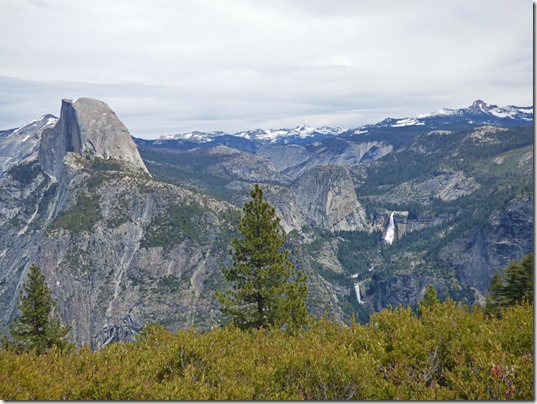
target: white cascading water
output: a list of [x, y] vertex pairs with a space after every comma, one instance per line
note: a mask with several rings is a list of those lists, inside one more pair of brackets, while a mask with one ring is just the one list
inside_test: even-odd
[[395, 238], [395, 226], [393, 216], [394, 216], [394, 212], [393, 211], [390, 215], [389, 223], [384, 240], [387, 244], [391, 245], [393, 242]]
[[362, 282], [356, 282], [354, 285], [357, 298], [357, 300], [359, 304], [363, 304], [363, 301], [361, 300], [360, 289], [360, 283]]

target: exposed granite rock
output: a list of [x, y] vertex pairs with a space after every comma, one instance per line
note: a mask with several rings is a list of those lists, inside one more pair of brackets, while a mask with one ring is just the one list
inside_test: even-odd
[[258, 155], [263, 156], [272, 161], [276, 169], [294, 179], [303, 172], [317, 166], [333, 165], [348, 166], [365, 161], [374, 161], [392, 152], [394, 146], [380, 142], [362, 142], [358, 143], [339, 140], [334, 140], [331, 142], [321, 142], [306, 146], [298, 145], [269, 145], [261, 147], [257, 152]]
[[379, 202], [386, 203], [402, 204], [412, 202], [429, 203], [434, 197], [443, 201], [451, 201], [470, 194], [479, 188], [480, 186], [474, 178], [466, 176], [462, 171], [436, 171], [431, 178], [419, 181], [418, 180], [405, 182], [402, 183], [387, 193], [371, 198]]
[[533, 250], [534, 240], [533, 236], [534, 214], [532, 199], [514, 199], [503, 208], [493, 213], [488, 220], [488, 226], [477, 226], [468, 231], [464, 237], [456, 240], [445, 247], [439, 255], [441, 259], [456, 269], [461, 284], [474, 287], [482, 294], [487, 293], [490, 280], [496, 271], [507, 266], [512, 258], [519, 261]]
[[204, 151], [205, 153], [219, 157], [228, 157], [223, 160], [211, 165], [206, 169], [207, 173], [229, 180], [242, 180], [252, 182], [265, 182], [283, 184], [287, 184], [290, 182], [288, 178], [277, 171], [271, 161], [263, 157], [224, 146], [218, 146]]
[[[34, 262], [41, 268], [58, 303], [57, 310], [62, 321], [72, 327], [71, 338], [78, 344], [89, 344], [96, 349], [114, 341], [132, 339], [146, 322], [161, 321], [173, 329], [190, 326], [195, 319], [196, 324], [208, 326], [221, 318], [213, 292], [221, 283], [220, 267], [227, 259], [226, 249], [215, 247], [220, 244], [227, 246], [231, 228], [222, 217], [233, 206], [179, 188], [130, 173], [96, 173], [83, 169], [84, 159], [78, 156], [80, 167], [70, 161], [61, 180], [71, 179], [66, 183], [58, 184], [42, 173], [30, 184], [16, 192], [9, 178], [0, 184], [4, 200], [0, 212], [0, 303], [3, 308], [0, 328], [4, 329], [16, 314], [18, 294], [30, 265]], [[67, 221], [70, 212], [84, 209], [79, 202], [85, 198], [94, 198], [95, 207], [81, 211], [94, 219], [84, 228], [80, 228], [78, 221]], [[166, 224], [174, 221], [185, 224], [172, 233]], [[60, 199], [66, 199], [62, 210]]]
[[415, 185], [415, 191], [421, 195], [431, 195], [443, 201], [451, 201], [470, 194], [480, 186], [473, 178], [465, 176], [463, 172], [459, 171], [453, 172], [437, 172], [433, 178]]
[[302, 173], [291, 186], [295, 197], [295, 203], [297, 211], [302, 213], [307, 225], [335, 231], [342, 230], [362, 230], [366, 228], [366, 220], [365, 211], [358, 201], [354, 189], [354, 185], [347, 169], [343, 166], [331, 165], [327, 166], [317, 166]]
[[[305, 226], [333, 231], [348, 230], [346, 231], [365, 230], [367, 226], [365, 211], [356, 197], [352, 180], [346, 168], [342, 166], [318, 166], [304, 172], [289, 186], [263, 184], [266, 200], [273, 206], [281, 220], [280, 224], [286, 232], [300, 229]], [[252, 186], [251, 184], [238, 181], [231, 182], [227, 187], [237, 192], [233, 201], [237, 206], [242, 206], [247, 199]]]
[[137, 148], [125, 125], [121, 122], [113, 111], [103, 102], [89, 98], [80, 98], [74, 101], [63, 99], [62, 104], [60, 118], [54, 127], [43, 131], [42, 139], [39, 150], [39, 162], [45, 172], [58, 179], [64, 171], [63, 160], [67, 153], [72, 152], [90, 157], [99, 157], [105, 159], [115, 159], [121, 161], [130, 169], [148, 174], [147, 169], [140, 156]]
[[[81, 99], [74, 102], [63, 102], [61, 119], [55, 126], [44, 133], [38, 160], [33, 162], [38, 174], [29, 182], [23, 184], [8, 176], [0, 181], [0, 306], [4, 309], [0, 315], [0, 331], [5, 331], [7, 326], [17, 315], [17, 300], [28, 269], [34, 262], [41, 268], [58, 304], [56, 313], [62, 322], [72, 327], [70, 337], [77, 345], [88, 344], [96, 350], [114, 341], [132, 340], [145, 323], [159, 321], [172, 330], [193, 325], [205, 327], [221, 322], [221, 315], [214, 291], [225, 287], [220, 269], [229, 263], [227, 248], [235, 230], [230, 222], [237, 208], [230, 204], [171, 185], [155, 181], [146, 175], [137, 175], [146, 168], [137, 166], [132, 154], [125, 154], [122, 141], [115, 142], [114, 137], [124, 137], [129, 133], [114, 124], [120, 122], [106, 111], [100, 114], [111, 124], [97, 123], [97, 116], [92, 116], [102, 105], [98, 101]], [[307, 258], [299, 245], [295, 245], [293, 258], [308, 275], [311, 289], [315, 291], [315, 301], [335, 310], [337, 319], [342, 317], [337, 302], [344, 290], [335, 291], [334, 287], [312, 271]], [[332, 200], [346, 195], [339, 190], [327, 203], [330, 208], [336, 206]], [[229, 170], [238, 170], [239, 176], [245, 175], [240, 166], [228, 166]], [[228, 149], [222, 148], [214, 152], [235, 156]], [[282, 176], [275, 170], [270, 169], [266, 175]], [[120, 162], [127, 170], [117, 169]], [[342, 185], [337, 175], [335, 185]], [[270, 167], [268, 160], [258, 157]]]
[[9, 169], [14, 165], [19, 163], [28, 158], [38, 151], [41, 137], [43, 131], [52, 127], [57, 122], [57, 118], [51, 115], [45, 115], [40, 118], [26, 125], [15, 130], [5, 137], [0, 137], [0, 178], [2, 178]]
[[[40, 265], [58, 303], [58, 316], [72, 327], [71, 337], [78, 344], [88, 343], [96, 349], [117, 340], [131, 340], [146, 322], [157, 321], [172, 329], [196, 326], [208, 327], [222, 318], [213, 292], [226, 286], [219, 268], [229, 264], [228, 249], [239, 207], [248, 199], [253, 182], [261, 182], [267, 199], [275, 208], [285, 232], [291, 232], [288, 241], [293, 262], [308, 275], [308, 310], [321, 314], [326, 311], [341, 321], [350, 317], [349, 301], [356, 306], [355, 283], [359, 285], [361, 309], [378, 310], [388, 305], [415, 305], [422, 297], [426, 286], [432, 283], [441, 291], [463, 290], [483, 298], [492, 272], [506, 265], [508, 258], [522, 258], [533, 246], [533, 200], [516, 199], [490, 216], [487, 224], [474, 227], [441, 250], [442, 267], [429, 260], [412, 237], [404, 238], [407, 233], [441, 225], [427, 232], [440, 241], [456, 228], [459, 210], [429, 210], [433, 198], [448, 202], [491, 185], [480, 185], [458, 166], [438, 166], [437, 171], [375, 189], [368, 197], [369, 224], [354, 188], [367, 183], [368, 163], [392, 152], [392, 146], [380, 141], [357, 142], [341, 137], [300, 145], [263, 145], [257, 155], [221, 145], [186, 151], [185, 170], [188, 186], [200, 181], [222, 181], [221, 187], [228, 185], [230, 204], [199, 193], [152, 180], [131, 147], [127, 130], [106, 105], [96, 100], [82, 99], [62, 104], [62, 117], [54, 128], [45, 129], [39, 159], [44, 168], [30, 183], [17, 182], [12, 175], [0, 179], [0, 308], [0, 333], [16, 314], [16, 301], [30, 264]], [[517, 174], [533, 175], [532, 151], [519, 151], [514, 162], [508, 153], [490, 156], [491, 163], [505, 171], [518, 164]], [[401, 209], [393, 214], [397, 244], [391, 248], [381, 245], [380, 232], [386, 229], [392, 212], [386, 209]], [[415, 142], [416, 149], [423, 157], [434, 151], [442, 158], [444, 150], [439, 144]], [[496, 144], [489, 131], [474, 131], [468, 141], [480, 145]], [[351, 260], [345, 260], [369, 242], [369, 235], [379, 241]], [[68, 216], [86, 203], [86, 216]], [[431, 133], [427, 135], [449, 139], [452, 133]], [[356, 234], [333, 234], [338, 230], [364, 231]], [[349, 251], [342, 250], [355, 236], [357, 241]], [[0, 146], [13, 132], [0, 133]], [[26, 161], [35, 163], [36, 155], [24, 153]], [[413, 216], [403, 210], [418, 207]], [[451, 276], [454, 268], [461, 283]], [[374, 163], [381, 167], [391, 159]], [[90, 219], [81, 229], [80, 222]], [[356, 269], [352, 265], [367, 263]]]
[[269, 144], [264, 146], [257, 151], [258, 155], [268, 158], [273, 164], [278, 171], [282, 172], [292, 167], [303, 164], [312, 157], [313, 153], [311, 152], [304, 146], [294, 144], [288, 145], [279, 145]]

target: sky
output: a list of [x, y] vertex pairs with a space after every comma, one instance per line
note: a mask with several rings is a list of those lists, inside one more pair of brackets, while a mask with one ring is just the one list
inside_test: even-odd
[[135, 136], [148, 139], [176, 133], [222, 130], [229, 133], [258, 128], [291, 128], [300, 125], [354, 128], [390, 117], [401, 118], [446, 108], [468, 107], [476, 98], [501, 106], [533, 106], [533, 1], [527, 0], [131, 0], [0, 0], [0, 129], [19, 127], [47, 113], [58, 116], [62, 98], [93, 97], [107, 103]]

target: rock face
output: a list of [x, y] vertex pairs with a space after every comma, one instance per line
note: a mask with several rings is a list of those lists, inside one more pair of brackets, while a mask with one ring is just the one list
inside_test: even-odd
[[[357, 199], [352, 180], [348, 171], [344, 166], [326, 165], [315, 167], [305, 171], [288, 186], [279, 185], [263, 184], [266, 199], [275, 209], [277, 216], [281, 219], [280, 223], [284, 231], [289, 232], [307, 227], [332, 231], [349, 231], [366, 230], [368, 226], [364, 209]], [[251, 188], [251, 184], [237, 181], [229, 184], [229, 188], [236, 192], [236, 197], [233, 201], [236, 205], [241, 206], [246, 202]]]
[[[0, 186], [3, 199], [0, 214], [0, 301], [2, 330], [17, 315], [16, 302], [29, 265], [35, 263], [41, 268], [58, 304], [57, 311], [62, 322], [73, 327], [69, 337], [79, 345], [88, 344], [97, 349], [113, 341], [132, 339], [146, 322], [159, 321], [174, 329], [194, 323], [201, 325], [219, 321], [220, 314], [213, 293], [219, 283], [220, 267], [227, 257], [216, 245], [227, 245], [227, 227], [222, 217], [231, 206], [170, 185], [162, 184], [129, 172], [105, 171], [92, 172], [69, 162], [61, 179], [70, 178], [67, 184], [53, 182], [43, 171], [18, 193], [12, 191], [17, 184], [8, 177]], [[63, 198], [65, 206], [58, 210]]]
[[364, 142], [356, 143], [339, 139], [332, 139], [322, 143], [315, 143], [306, 146], [298, 145], [267, 145], [260, 148], [257, 152], [258, 155], [268, 158], [274, 165], [277, 170], [292, 178], [295, 178], [304, 171], [317, 166], [335, 165], [344, 166], [348, 166], [367, 161], [374, 161], [392, 152], [393, 146], [383, 142]]
[[534, 242], [533, 231], [533, 200], [527, 199], [517, 199], [508, 203], [506, 207], [493, 213], [488, 220], [487, 226], [475, 226], [463, 237], [446, 246], [440, 253], [440, 258], [456, 269], [462, 285], [468, 285], [474, 287], [483, 294], [487, 293], [490, 280], [496, 271], [507, 266], [512, 258], [519, 261], [533, 249]]
[[[207, 151], [203, 151], [217, 158], [228, 157], [209, 166], [205, 171], [212, 175], [231, 180], [240, 180], [254, 182], [282, 183], [281, 184], [289, 183], [289, 179], [277, 171], [269, 160], [265, 158], [245, 152], [230, 148], [226, 146], [217, 146]], [[196, 150], [190, 154], [200, 154], [201, 152]]]
[[131, 169], [149, 174], [140, 156], [136, 146], [126, 127], [109, 107], [101, 101], [89, 98], [80, 98], [73, 101], [64, 99], [62, 102], [60, 118], [54, 127], [43, 131], [39, 152], [39, 162], [44, 171], [55, 178], [59, 178], [63, 171], [63, 159], [67, 153], [72, 152], [87, 156], [99, 157], [105, 159], [115, 159], [124, 163]]
[[329, 165], [315, 167], [304, 172], [297, 178], [291, 187], [294, 193], [296, 208], [306, 219], [306, 225], [336, 231], [364, 230], [366, 226], [365, 210], [360, 204], [357, 199], [352, 180], [348, 171], [344, 166]]
[[474, 178], [468, 177], [461, 171], [439, 171], [432, 172], [431, 178], [423, 181], [412, 181], [404, 182], [400, 184], [390, 192], [377, 199], [386, 203], [406, 203], [418, 201], [426, 203], [432, 198], [437, 198], [443, 201], [452, 201], [470, 194], [480, 187], [480, 186]]
[[[79, 345], [87, 344], [97, 349], [113, 341], [130, 340], [148, 321], [160, 321], [173, 328], [196, 324], [217, 322], [220, 314], [213, 292], [220, 283], [220, 267], [226, 260], [225, 249], [217, 249], [218, 244], [228, 245], [230, 230], [222, 216], [234, 207], [230, 205], [171, 185], [158, 182], [151, 179], [126, 128], [105, 104], [96, 100], [82, 98], [72, 102], [63, 100], [60, 120], [56, 121], [37, 122], [43, 130], [38, 159], [24, 161], [20, 170], [27, 174], [6, 176], [0, 180], [0, 326], [2, 333], [16, 315], [18, 296], [30, 264], [37, 264], [43, 272], [58, 304], [57, 312], [61, 320], [72, 327], [70, 338]], [[25, 154], [35, 151], [40, 131], [34, 128], [32, 135], [36, 141], [21, 140], [27, 147]], [[5, 141], [24, 134], [28, 129], [22, 128], [1, 139]]]
[[51, 115], [45, 115], [40, 118], [24, 126], [13, 131], [4, 137], [0, 137], [0, 179], [14, 165], [28, 158], [38, 151], [41, 137], [43, 131], [52, 127], [57, 122], [57, 118]]

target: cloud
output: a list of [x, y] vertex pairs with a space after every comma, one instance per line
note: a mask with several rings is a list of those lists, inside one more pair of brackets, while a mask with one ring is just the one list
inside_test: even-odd
[[532, 101], [532, 63], [533, 47], [532, 18], [528, 2], [508, 0], [453, 0], [449, 2], [368, 0], [270, 0], [247, 1], [243, 0], [172, 0], [60, 1], [0, 0], [3, 12], [0, 16], [0, 50], [4, 59], [0, 66], [1, 126], [5, 128], [21, 125], [45, 113], [58, 113], [61, 98], [96, 97], [108, 103], [136, 136], [150, 137], [190, 130], [223, 130], [232, 132], [257, 127], [294, 126], [301, 123], [312, 125], [358, 126], [388, 117], [401, 117], [435, 110], [441, 107], [456, 108], [468, 105], [477, 97], [501, 105], [511, 104], [530, 105]]

